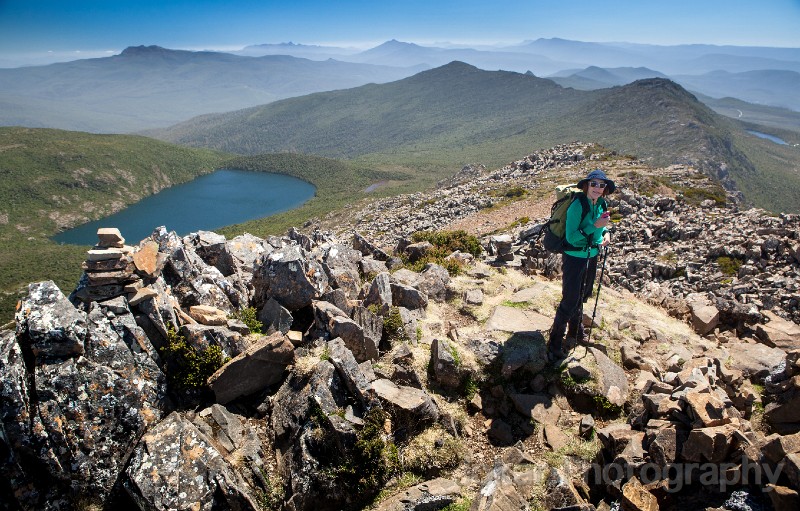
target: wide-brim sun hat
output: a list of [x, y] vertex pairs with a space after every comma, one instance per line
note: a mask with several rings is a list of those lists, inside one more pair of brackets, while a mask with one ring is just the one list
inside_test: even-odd
[[578, 182], [577, 185], [579, 188], [583, 188], [589, 181], [594, 180], [601, 180], [606, 182], [606, 188], [609, 194], [614, 192], [616, 188], [614, 181], [607, 177], [603, 170], [599, 169], [595, 169], [590, 172], [586, 177]]

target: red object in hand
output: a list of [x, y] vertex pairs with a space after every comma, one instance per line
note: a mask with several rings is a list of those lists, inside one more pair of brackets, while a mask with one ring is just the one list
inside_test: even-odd
[[602, 213], [601, 218], [608, 218], [610, 217], [610, 213], [606, 211], [607, 212]]

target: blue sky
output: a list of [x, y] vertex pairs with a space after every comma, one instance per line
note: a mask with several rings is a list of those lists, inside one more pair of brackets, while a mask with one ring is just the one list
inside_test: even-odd
[[800, 47], [800, 0], [580, 0], [366, 0], [228, 0], [181, 0], [0, 0], [0, 59], [12, 56], [73, 55], [77, 58], [116, 53], [129, 46], [154, 44], [175, 49], [237, 49], [250, 44], [287, 42], [371, 47], [390, 39], [423, 44], [446, 42], [478, 44], [509, 43], [553, 37], [587, 41], [622, 41], [659, 44], [697, 43]]

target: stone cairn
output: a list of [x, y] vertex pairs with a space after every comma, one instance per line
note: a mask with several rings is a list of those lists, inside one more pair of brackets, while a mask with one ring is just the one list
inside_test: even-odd
[[136, 272], [136, 266], [133, 255], [134, 248], [126, 244], [118, 228], [101, 228], [97, 230], [98, 242], [94, 247], [87, 252], [87, 257], [82, 266], [84, 274], [75, 297], [86, 303], [105, 300], [127, 294], [131, 299], [142, 286], [140, 277]]
[[490, 253], [494, 255], [495, 264], [505, 264], [514, 260], [515, 256], [515, 249], [512, 236], [506, 234], [500, 235], [492, 236], [490, 240]]

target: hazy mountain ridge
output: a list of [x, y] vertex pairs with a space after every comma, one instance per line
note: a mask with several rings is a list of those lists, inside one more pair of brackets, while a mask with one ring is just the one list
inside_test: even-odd
[[[0, 111], [0, 125], [16, 125], [23, 121], [24, 125], [90, 131], [128, 132], [172, 124], [203, 113], [228, 111], [323, 90], [344, 89], [372, 82], [387, 82], [408, 76], [420, 70], [342, 62], [330, 60], [320, 62], [283, 55], [248, 57], [216, 52], [194, 52], [142, 46], [127, 49], [117, 56], [26, 68], [0, 69], [0, 102], [18, 106], [15, 112]], [[40, 102], [48, 103], [47, 112], [41, 112]]]
[[157, 138], [188, 145], [214, 147], [227, 147], [227, 151], [243, 154], [255, 154], [259, 152], [293, 150], [326, 156], [349, 158], [417, 143], [440, 144], [455, 136], [462, 144], [482, 133], [513, 130], [509, 125], [523, 125], [534, 119], [555, 115], [554, 111], [542, 109], [541, 105], [575, 106], [579, 93], [558, 86], [551, 81], [511, 72], [486, 72], [460, 62], [453, 63], [388, 84], [363, 86], [355, 89], [321, 93], [236, 112], [206, 116], [167, 129], [148, 132]]
[[[0, 125], [18, 125], [98, 132], [129, 132], [167, 126], [201, 114], [230, 111], [315, 92], [349, 88], [369, 83], [383, 83], [400, 79], [429, 68], [458, 60], [486, 70], [504, 70], [552, 77], [562, 85], [586, 90], [624, 84], [639, 78], [667, 76], [690, 89], [714, 98], [729, 96], [753, 102], [799, 109], [796, 96], [797, 74], [781, 81], [773, 80], [775, 70], [800, 74], [800, 50], [792, 48], [769, 48], [698, 45], [666, 46], [584, 42], [559, 39], [541, 39], [520, 45], [476, 48], [427, 46], [392, 40], [367, 50], [286, 43], [249, 46], [235, 53], [171, 50], [153, 46], [129, 47], [119, 55], [32, 67], [0, 69], [0, 103], [8, 106], [0, 111]], [[749, 73], [724, 82], [705, 74], [721, 70], [733, 73]], [[652, 70], [648, 77], [622, 70], [642, 67]], [[597, 68], [609, 70], [615, 77], [597, 78]], [[582, 70], [575, 76], [564, 78], [565, 70]]]

